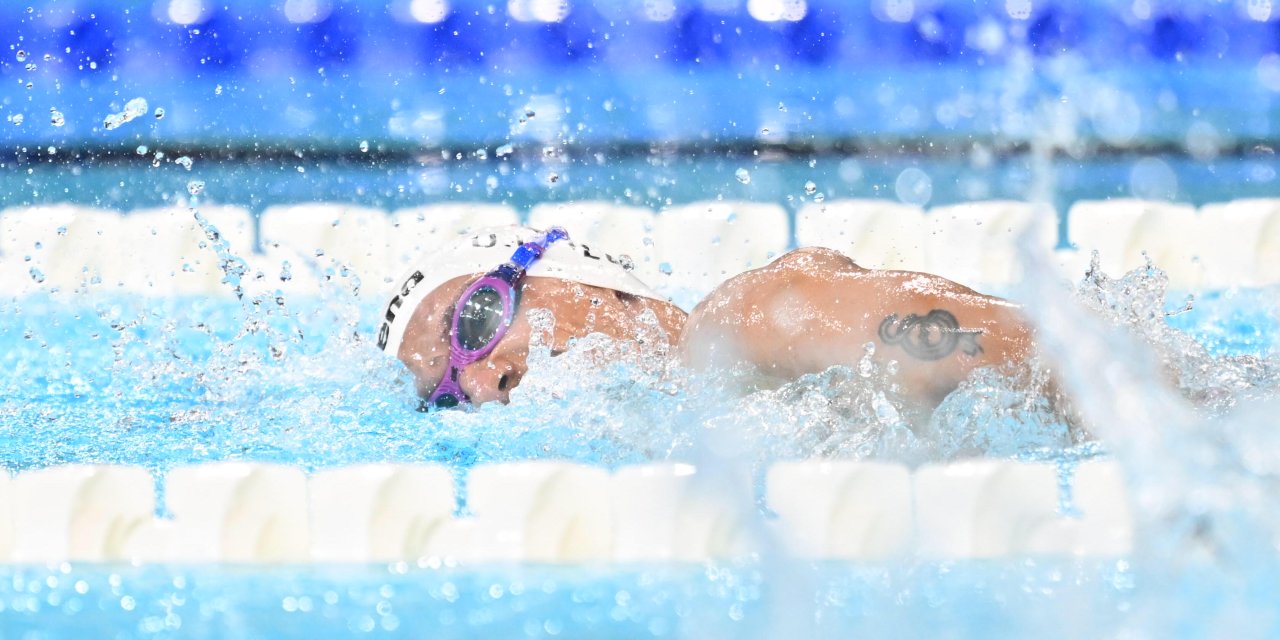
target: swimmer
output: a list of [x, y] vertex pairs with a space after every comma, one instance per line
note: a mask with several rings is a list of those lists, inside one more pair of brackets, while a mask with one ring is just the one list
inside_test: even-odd
[[898, 382], [906, 397], [932, 409], [975, 368], [1024, 361], [1032, 351], [1031, 331], [1012, 304], [929, 274], [863, 269], [835, 250], [800, 248], [761, 268], [743, 273], [721, 284], [688, 316], [624, 268], [624, 259], [570, 239], [559, 229], [543, 232], [518, 226], [477, 232], [434, 254], [404, 277], [382, 316], [377, 341], [382, 350], [398, 356], [412, 372], [426, 409], [507, 400], [525, 373], [532, 329], [525, 312], [537, 308], [550, 310], [555, 318], [552, 354], [565, 351], [570, 341], [598, 331], [616, 339], [631, 339], [641, 330], [640, 315], [652, 311], [685, 363], [696, 369], [748, 366], [780, 382], [840, 365], [856, 365], [865, 354], [864, 345], [874, 343], [879, 358], [899, 361]]
[[681, 335], [678, 350], [686, 364], [696, 369], [719, 367], [746, 368], [764, 378], [783, 382], [837, 365], [856, 366], [872, 344], [877, 361], [897, 361], [896, 381], [907, 400], [931, 411], [976, 368], [1022, 363], [1033, 355], [1032, 329], [1011, 302], [979, 293], [939, 276], [919, 272], [866, 269], [833, 249], [810, 247], [791, 251], [763, 267], [740, 274], [719, 285], [692, 312]]
[[505, 403], [526, 372], [532, 326], [526, 314], [529, 309], [549, 309], [555, 320], [550, 347], [553, 354], [565, 351], [571, 341], [598, 331], [614, 338], [633, 338], [646, 328], [642, 319], [651, 311], [671, 344], [675, 343], [687, 314], [635, 277], [626, 266], [627, 260], [572, 239], [560, 228], [543, 232], [521, 226], [481, 230], [427, 256], [404, 277], [381, 315], [377, 340], [380, 349], [397, 356], [413, 374], [424, 410], [497, 401]]

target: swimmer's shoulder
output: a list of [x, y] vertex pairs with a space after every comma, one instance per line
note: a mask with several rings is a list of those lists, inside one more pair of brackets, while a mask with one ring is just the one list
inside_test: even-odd
[[824, 247], [810, 246], [795, 249], [781, 256], [764, 268], [782, 271], [792, 271], [816, 275], [824, 273], [853, 272], [866, 271], [861, 266], [857, 265], [853, 259], [837, 250]]

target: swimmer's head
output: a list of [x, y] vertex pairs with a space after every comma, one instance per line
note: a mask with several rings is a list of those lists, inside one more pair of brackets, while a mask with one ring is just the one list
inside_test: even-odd
[[[619, 339], [632, 338], [641, 330], [639, 318], [651, 309], [671, 339], [675, 340], [685, 319], [685, 314], [632, 275], [621, 258], [574, 240], [562, 240], [549, 245], [541, 259], [533, 263], [519, 286], [518, 301], [508, 329], [486, 355], [459, 368], [456, 383], [474, 405], [493, 400], [505, 402], [527, 371], [526, 360], [534, 330], [526, 316], [530, 309], [547, 309], [556, 318], [550, 344], [553, 354], [566, 350], [570, 341], [597, 332]], [[520, 244], [543, 238], [541, 231], [520, 227], [506, 227], [480, 231], [430, 255], [397, 282], [397, 288], [379, 318], [378, 347], [397, 356], [414, 373], [418, 394], [428, 398], [446, 375], [451, 375], [450, 338], [458, 299], [476, 280], [510, 259]]]

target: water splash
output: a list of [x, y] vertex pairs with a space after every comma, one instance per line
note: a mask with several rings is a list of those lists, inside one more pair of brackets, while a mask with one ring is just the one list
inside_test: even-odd
[[105, 129], [112, 130], [117, 128], [146, 114], [148, 107], [147, 101], [143, 98], [139, 97], [128, 101], [121, 112], [109, 115], [104, 120], [103, 125]]
[[[1114, 282], [1092, 268], [1076, 297], [1049, 286], [1024, 286], [1019, 293], [1038, 329], [1038, 342], [1089, 428], [1125, 468], [1137, 515], [1136, 576], [1147, 584], [1132, 618], [1153, 637], [1187, 634], [1189, 628], [1229, 635], [1250, 630], [1249, 634], [1273, 635], [1278, 631], [1273, 598], [1280, 589], [1280, 566], [1275, 555], [1275, 542], [1280, 539], [1280, 503], [1275, 468], [1265, 461], [1280, 458], [1273, 417], [1280, 404], [1269, 376], [1241, 378], [1237, 360], [1210, 357], [1180, 334], [1165, 329], [1163, 306], [1164, 276], [1149, 265]], [[1052, 282], [1051, 269], [1027, 244], [1021, 250], [1033, 282]], [[1169, 603], [1185, 599], [1190, 588], [1200, 606], [1170, 611]], [[1255, 359], [1262, 371], [1275, 364]]]

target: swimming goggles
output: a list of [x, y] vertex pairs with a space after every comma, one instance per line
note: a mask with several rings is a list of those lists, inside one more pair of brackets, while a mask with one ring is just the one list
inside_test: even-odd
[[461, 369], [489, 355], [505, 335], [513, 320], [521, 284], [529, 267], [541, 257], [549, 246], [556, 241], [568, 239], [568, 234], [563, 228], [553, 227], [539, 240], [523, 243], [514, 253], [510, 259], [473, 283], [462, 293], [455, 308], [450, 331], [449, 366], [440, 383], [419, 408], [424, 411], [470, 404], [470, 400], [460, 387], [458, 379]]

